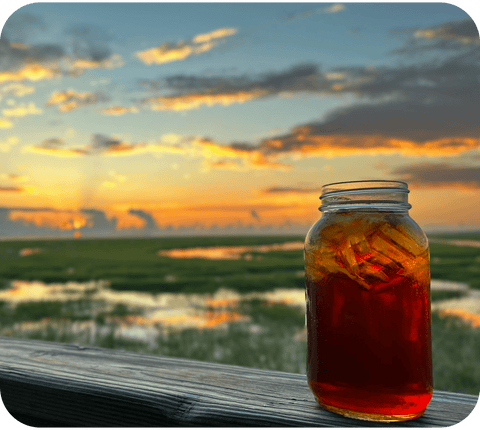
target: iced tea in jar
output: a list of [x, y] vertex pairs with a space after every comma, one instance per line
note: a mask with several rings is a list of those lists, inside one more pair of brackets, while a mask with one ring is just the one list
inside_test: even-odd
[[310, 388], [323, 408], [349, 417], [377, 421], [403, 421], [422, 416], [432, 396], [430, 293], [430, 274], [428, 240], [422, 230], [409, 216], [408, 184], [396, 181], [359, 181], [328, 184], [323, 187], [321, 198], [321, 218], [310, 228], [305, 241], [306, 307], [308, 342], [307, 375]]

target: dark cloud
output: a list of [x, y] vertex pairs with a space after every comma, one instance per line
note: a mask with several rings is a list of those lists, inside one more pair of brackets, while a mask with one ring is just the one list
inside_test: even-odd
[[0, 193], [7, 192], [14, 192], [14, 193], [18, 192], [22, 192], [23, 190], [23, 188], [19, 187], [0, 187]]
[[90, 147], [93, 152], [102, 152], [106, 150], [121, 146], [123, 142], [120, 140], [109, 137], [104, 135], [99, 134], [95, 134], [91, 136], [91, 140]]
[[[445, 50], [440, 57], [426, 58], [421, 62], [393, 67], [343, 67], [324, 72], [316, 64], [305, 64], [297, 65], [287, 70], [274, 72], [262, 75], [205, 76], [183, 75], [169, 76], [163, 79], [138, 81], [138, 87], [148, 91], [171, 91], [167, 96], [145, 98], [141, 102], [151, 104], [152, 110], [180, 110], [197, 108], [201, 105], [221, 104], [225, 105], [277, 95], [281, 93], [292, 93], [309, 92], [313, 94], [326, 95], [350, 94], [369, 99], [405, 103], [404, 108], [409, 110], [412, 105], [418, 105], [419, 110], [424, 105], [443, 107], [450, 109], [457, 105], [465, 112], [471, 109], [478, 109], [480, 94], [479, 66], [480, 60], [480, 44], [461, 42], [457, 40], [471, 40], [476, 30], [475, 24], [470, 20], [464, 20], [422, 30], [416, 29], [410, 31], [423, 31], [433, 39], [432, 33], [437, 38], [450, 36], [448, 41], [454, 43], [455, 49]], [[425, 43], [432, 43], [431, 39], [425, 39]]]
[[155, 221], [153, 217], [148, 213], [144, 211], [140, 210], [129, 209], [129, 213], [138, 217], [146, 221], [146, 225], [143, 228], [144, 231], [152, 231], [157, 229], [157, 226]]
[[112, 39], [102, 28], [91, 25], [73, 25], [65, 31], [71, 45], [71, 49], [74, 57], [80, 59], [85, 59], [99, 62], [106, 59], [111, 55], [111, 51], [107, 43]]
[[[284, 142], [298, 137], [299, 133], [308, 131], [308, 136], [315, 137], [341, 135], [355, 136], [359, 135], [386, 138], [407, 139], [418, 143], [445, 138], [455, 139], [460, 138], [476, 137], [480, 135], [480, 124], [478, 117], [480, 103], [475, 104], [453, 105], [406, 102], [381, 103], [368, 105], [357, 105], [352, 107], [336, 110], [329, 114], [325, 120], [317, 123], [310, 123], [295, 129], [292, 134], [281, 137]], [[364, 142], [365, 145], [381, 145], [381, 141], [375, 142]], [[455, 141], [449, 141], [448, 145], [455, 145]], [[345, 141], [345, 146], [353, 143]], [[268, 144], [269, 149], [275, 148]]]
[[34, 34], [47, 28], [45, 21], [40, 17], [30, 13], [20, 12], [14, 14], [8, 18], [3, 28], [1, 35], [2, 38], [6, 38], [14, 41], [24, 43], [28, 41]]
[[264, 90], [269, 94], [274, 94], [284, 91], [315, 91], [319, 89], [321, 77], [318, 70], [318, 66], [313, 64], [302, 64], [293, 67], [285, 71], [277, 72], [271, 72], [261, 76], [253, 77], [244, 76], [222, 77], [198, 77], [181, 75], [177, 76], [167, 77], [165, 81], [167, 88], [183, 92], [197, 91], [211, 93], [215, 92], [236, 91], [250, 91], [258, 89]]
[[390, 54], [403, 55], [409, 57], [434, 51], [445, 51], [462, 49], [480, 45], [479, 33], [476, 25], [474, 21], [469, 18], [464, 20], [452, 21], [425, 28], [419, 27], [397, 30], [391, 33], [394, 35], [401, 36], [408, 36], [405, 45], [391, 51]]
[[2, 38], [0, 40], [0, 71], [6, 71], [15, 70], [26, 64], [44, 64], [57, 61], [64, 57], [65, 53], [62, 47], [56, 44], [26, 45], [25, 46], [11, 43], [8, 38]]
[[50, 138], [42, 141], [40, 145], [41, 146], [45, 148], [57, 148], [61, 147], [65, 145], [65, 141], [63, 139], [57, 138]]
[[[432, 154], [438, 155], [455, 154], [480, 147], [480, 123], [478, 114], [480, 110], [480, 48], [472, 46], [466, 50], [460, 49], [443, 57], [413, 65], [375, 68], [359, 67], [338, 68], [324, 75], [336, 83], [329, 88], [339, 93], [353, 93], [369, 101], [334, 110], [322, 120], [304, 124], [293, 128], [290, 133], [263, 140], [258, 148], [263, 154], [314, 153], [321, 155], [323, 150], [333, 156], [347, 148], [353, 156], [353, 149], [378, 153], [398, 150], [411, 155]], [[465, 27], [464, 32], [470, 34], [472, 27], [459, 25], [456, 33], [461, 34], [460, 29]]]
[[389, 172], [400, 179], [406, 180], [411, 184], [417, 186], [451, 186], [461, 188], [473, 188], [480, 189], [480, 167], [476, 166], [457, 166], [446, 163], [420, 163], [401, 167]]
[[228, 106], [234, 103], [243, 103], [250, 100], [255, 100], [273, 96], [283, 93], [294, 94], [304, 92], [331, 94], [336, 92], [329, 77], [319, 71], [318, 66], [313, 64], [300, 64], [285, 71], [275, 72], [254, 76], [243, 75], [239, 76], [199, 76], [177, 75], [168, 77], [161, 81], [157, 79], [152, 81], [144, 80], [138, 84], [138, 88], [143, 88], [149, 91], [158, 92], [161, 88], [171, 94], [163, 96], [156, 95], [142, 99], [140, 103], [150, 105], [151, 109], [159, 111], [168, 110], [178, 111], [182, 110], [195, 109], [203, 105], [210, 106], [217, 104]]
[[251, 217], [257, 221], [259, 222], [261, 221], [260, 217], [255, 209], [252, 209], [250, 212]]
[[104, 212], [99, 210], [93, 209], [82, 209], [81, 212], [85, 214], [89, 217], [90, 223], [86, 226], [82, 228], [82, 233], [87, 235], [98, 236], [105, 236], [110, 235], [115, 233], [116, 229], [116, 218], [107, 219]]
[[313, 188], [291, 187], [282, 187], [276, 186], [278, 187], [272, 187], [262, 190], [263, 193], [270, 194], [296, 193], [306, 193], [321, 192], [321, 188]]
[[47, 101], [45, 105], [47, 106], [56, 106], [60, 112], [69, 112], [78, 109], [79, 107], [96, 104], [105, 103], [110, 101], [110, 97], [102, 90], [98, 90], [94, 92], [85, 92], [83, 93], [72, 90], [66, 90], [64, 91], [54, 92]]

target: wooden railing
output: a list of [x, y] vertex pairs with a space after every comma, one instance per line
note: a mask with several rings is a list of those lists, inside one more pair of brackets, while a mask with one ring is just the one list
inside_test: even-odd
[[[0, 389], [3, 402], [12, 416], [22, 423], [37, 427], [124, 427], [201, 426], [205, 427], [256, 426], [311, 426], [344, 427], [361, 426], [376, 427], [376, 423], [345, 418], [321, 409], [315, 401], [308, 387], [305, 375], [287, 373], [150, 355], [92, 347], [0, 337]], [[388, 425], [406, 427], [445, 427], [461, 422], [471, 413], [477, 402], [477, 396], [439, 391], [435, 391], [433, 398], [424, 415], [416, 420]]]

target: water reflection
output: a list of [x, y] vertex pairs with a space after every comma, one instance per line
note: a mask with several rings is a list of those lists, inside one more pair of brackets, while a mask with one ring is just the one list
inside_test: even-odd
[[[256, 299], [271, 303], [281, 303], [305, 308], [304, 289], [279, 289], [263, 293], [258, 292], [243, 294], [227, 289], [220, 289], [214, 294], [152, 293], [129, 291], [117, 291], [110, 289], [108, 281], [73, 282], [48, 284], [38, 281], [25, 281], [17, 280], [11, 282], [8, 289], [0, 291], [0, 300], [14, 308], [22, 304], [37, 303], [39, 307], [44, 303], [64, 303], [64, 308], [59, 312], [68, 317], [48, 316], [32, 321], [15, 322], [13, 329], [22, 332], [40, 331], [52, 327], [60, 331], [65, 330], [75, 334], [88, 333], [88, 339], [94, 338], [108, 327], [113, 327], [115, 336], [145, 341], [151, 343], [159, 333], [166, 334], [190, 328], [202, 329], [225, 328], [229, 323], [250, 322], [250, 316], [240, 313], [237, 308], [241, 302]], [[80, 314], [72, 304], [83, 303], [82, 320], [78, 321]], [[103, 315], [102, 324], [98, 323], [98, 315]], [[85, 305], [90, 313], [85, 319]], [[121, 314], [118, 313], [119, 306], [123, 306]]]
[[[37, 308], [29, 308], [23, 311], [21, 319], [12, 321], [10, 326], [4, 324], [0, 331], [1, 335], [13, 335], [54, 330], [58, 336], [65, 334], [74, 335], [76, 342], [94, 343], [95, 339], [112, 333], [114, 337], [145, 342], [154, 346], [158, 335], [167, 336], [171, 333], [177, 333], [186, 329], [225, 329], [231, 324], [244, 323], [252, 334], [261, 332], [262, 328], [254, 324], [250, 316], [242, 312], [242, 303], [256, 299], [268, 304], [284, 304], [305, 311], [305, 297], [303, 288], [291, 289], [277, 289], [265, 292], [254, 292], [242, 294], [236, 291], [224, 288], [217, 290], [215, 294], [153, 293], [130, 291], [116, 291], [111, 289], [108, 281], [73, 282], [48, 284], [38, 281], [15, 280], [11, 282], [6, 289], [0, 291], [0, 301], [14, 310], [26, 305], [36, 304]], [[480, 327], [480, 297], [469, 295], [461, 298], [444, 300], [433, 303], [432, 310], [439, 311], [440, 316], [457, 316], [473, 327]], [[447, 284], [432, 280], [432, 289], [469, 290], [467, 285]], [[49, 314], [48, 307], [52, 304], [61, 305], [61, 309]], [[294, 341], [304, 340], [304, 331], [297, 333]], [[303, 276], [303, 272], [299, 271], [296, 275]], [[175, 275], [166, 275], [173, 280]]]
[[39, 248], [24, 248], [19, 251], [19, 255], [23, 257], [26, 256], [43, 252], [43, 249]]
[[480, 315], [469, 312], [462, 309], [457, 309], [453, 308], [451, 309], [442, 309], [438, 311], [439, 317], [453, 316], [459, 318], [472, 327], [476, 328], [480, 328]]
[[298, 241], [290, 242], [267, 245], [243, 246], [225, 246], [201, 247], [178, 249], [162, 250], [157, 253], [157, 255], [171, 258], [184, 258], [182, 259], [196, 258], [214, 260], [237, 260], [243, 258], [247, 260], [252, 260], [253, 256], [249, 253], [253, 252], [260, 253], [266, 253], [272, 251], [280, 251], [303, 250], [304, 242]]

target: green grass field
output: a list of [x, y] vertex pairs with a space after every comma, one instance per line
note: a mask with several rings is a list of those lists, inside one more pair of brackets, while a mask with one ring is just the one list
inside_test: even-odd
[[[303, 251], [273, 251], [266, 253], [252, 253], [252, 259], [227, 260], [177, 259], [157, 256], [159, 250], [205, 246], [229, 246], [269, 244], [303, 240], [303, 237], [204, 237], [188, 238], [44, 240], [0, 242], [0, 281], [3, 288], [8, 288], [11, 280], [41, 281], [48, 283], [75, 281], [110, 280], [110, 288], [119, 292], [134, 291], [153, 293], [206, 293], [213, 294], [221, 288], [228, 288], [242, 293], [271, 291], [277, 288], [304, 288], [304, 278], [298, 274], [303, 270]], [[101, 309], [86, 296], [80, 299], [62, 303], [53, 301], [20, 303], [15, 308], [4, 302], [0, 304], [0, 326], [2, 335], [66, 342], [72, 342], [158, 354], [293, 372], [305, 372], [306, 342], [302, 334], [304, 315], [298, 308], [256, 300], [241, 302], [235, 310], [251, 317], [249, 322], [236, 322], [219, 329], [187, 329], [157, 336], [154, 343], [122, 338], [115, 334], [115, 329], [107, 317], [141, 314], [141, 310], [130, 309], [122, 305]], [[480, 329], [475, 329], [453, 317], [441, 318], [436, 313], [432, 317], [432, 332], [434, 383], [436, 389], [478, 394], [480, 387]], [[432, 279], [467, 282], [473, 288], [480, 289], [480, 249], [431, 243], [430, 247]], [[93, 321], [101, 328], [94, 337], [88, 330], [71, 331], [72, 322]], [[25, 331], [18, 329], [18, 323], [40, 321], [46, 318], [53, 320], [44, 329]], [[434, 292], [431, 300], [441, 300], [460, 296], [460, 292]], [[26, 248], [40, 248], [42, 252], [22, 257], [20, 251]], [[479, 234], [460, 238], [478, 240]]]

